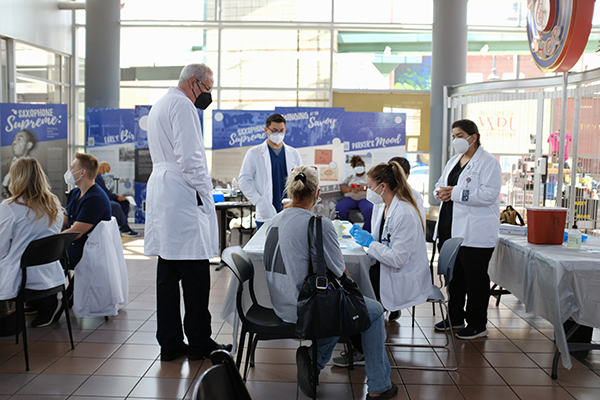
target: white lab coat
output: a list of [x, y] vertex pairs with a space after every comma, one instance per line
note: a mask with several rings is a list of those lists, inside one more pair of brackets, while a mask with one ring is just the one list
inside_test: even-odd
[[[457, 184], [452, 190], [451, 199], [454, 203], [452, 219], [452, 237], [463, 237], [462, 247], [491, 248], [496, 246], [498, 235], [500, 200], [500, 193], [502, 181], [501, 166], [495, 157], [481, 147], [479, 147], [459, 177]], [[445, 167], [442, 175], [436, 184], [435, 190], [447, 186], [448, 175], [460, 160], [462, 153], [451, 158]], [[438, 224], [436, 224], [434, 238], [437, 238]], [[440, 206], [440, 212], [444, 205], [443, 201]]]
[[[177, 88], [171, 88], [152, 108], [148, 117], [148, 143], [153, 165], [153, 170], [147, 185], [147, 200], [144, 255], [157, 255], [168, 260], [192, 260], [209, 259], [218, 254], [218, 240], [219, 234], [215, 207], [212, 195], [212, 183], [209, 175], [197, 109], [186, 95]], [[197, 196], [201, 199], [202, 205], [198, 205]]]
[[[409, 185], [413, 196], [417, 204], [417, 208], [419, 209], [419, 213], [421, 216], [424, 226], [426, 226], [426, 214], [423, 201], [422, 195], [417, 190], [413, 188]], [[385, 204], [374, 204], [372, 212], [373, 217], [379, 214], [379, 208], [385, 208]], [[373, 222], [372, 225], [373, 227]]]
[[127, 270], [120, 233], [115, 217], [112, 217], [110, 221], [102, 221], [93, 229], [85, 243], [82, 256], [74, 271], [74, 298], [73, 307], [75, 314], [79, 317], [113, 316], [118, 314], [118, 310], [128, 303], [128, 277]]
[[389, 245], [379, 242], [379, 234], [381, 221], [385, 210], [384, 206], [378, 207], [378, 214], [373, 216], [373, 223], [372, 235], [375, 241], [370, 244], [367, 253], [370, 257], [380, 262], [380, 295], [382, 304], [387, 310], [394, 311], [420, 304], [425, 302], [431, 293], [432, 286], [425, 237], [419, 216], [412, 205], [394, 196], [385, 222], [382, 238], [389, 238]]
[[[273, 203], [273, 189], [270, 156], [267, 141], [250, 149], [246, 154], [240, 170], [238, 181], [240, 187], [243, 193], [250, 202], [256, 206], [256, 220], [260, 222], [265, 222], [274, 217], [277, 213]], [[293, 168], [303, 164], [300, 154], [297, 150], [290, 146], [284, 145], [286, 160], [286, 167], [289, 174]]]
[[[60, 233], [63, 221], [63, 216], [60, 212], [57, 219], [49, 228], [47, 216], [34, 221], [35, 213], [27, 207], [16, 203], [8, 203], [8, 199], [0, 204], [0, 300], [14, 299], [17, 295], [21, 284], [21, 273], [20, 264], [22, 255], [31, 241]], [[61, 263], [57, 261], [52, 263], [28, 268], [26, 288], [33, 290], [43, 290], [58, 286], [65, 283], [65, 276]]]

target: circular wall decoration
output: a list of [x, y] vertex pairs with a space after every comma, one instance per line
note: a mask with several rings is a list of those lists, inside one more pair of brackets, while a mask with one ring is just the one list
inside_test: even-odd
[[579, 59], [585, 48], [591, 31], [594, 6], [595, 0], [528, 0], [529, 11], [527, 19], [527, 31], [531, 54], [538, 68], [544, 72], [565, 72], [570, 70]]

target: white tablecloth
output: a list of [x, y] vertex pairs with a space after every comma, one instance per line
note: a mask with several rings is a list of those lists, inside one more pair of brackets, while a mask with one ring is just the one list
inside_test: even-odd
[[[370, 260], [363, 248], [359, 245], [351, 238], [341, 240], [340, 244], [346, 267], [351, 276], [358, 284], [364, 296], [375, 299], [375, 295], [369, 278]], [[272, 305], [268, 289], [263, 261], [263, 255], [266, 236], [266, 230], [263, 225], [246, 245], [244, 249], [253, 263], [255, 271], [254, 284], [255, 291], [258, 303], [266, 307], [272, 307]], [[233, 338], [234, 352], [236, 351], [237, 343], [237, 334], [240, 320], [237, 313], [236, 304], [236, 298], [238, 286], [238, 280], [233, 276], [228, 289], [221, 315], [224, 320], [233, 326]], [[245, 285], [244, 292], [244, 306], [250, 307], [250, 298], [248, 289]]]
[[566, 245], [537, 245], [529, 243], [526, 236], [500, 235], [498, 244], [490, 262], [489, 273], [492, 281], [507, 289], [525, 304], [527, 312], [540, 316], [553, 324], [556, 344], [562, 356], [563, 365], [568, 369], [572, 367], [565, 333], [562, 324], [571, 316], [578, 324], [600, 328], [600, 240], [593, 237], [583, 244], [581, 250], [568, 249]]

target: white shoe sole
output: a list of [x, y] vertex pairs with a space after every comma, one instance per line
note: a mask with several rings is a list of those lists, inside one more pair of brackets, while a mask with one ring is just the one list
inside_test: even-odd
[[454, 330], [459, 330], [465, 328], [465, 325], [463, 324], [458, 326], [447, 327], [446, 329], [442, 328], [438, 328], [438, 325], [434, 326], [434, 330], [440, 332], [444, 332], [451, 329]]
[[459, 339], [468, 340], [470, 340], [475, 339], [481, 337], [487, 337], [489, 334], [487, 330], [487, 329], [477, 334], [470, 336], [460, 336], [457, 334], [454, 335]]
[[[349, 366], [351, 364], [347, 363], [342, 363], [333, 361], [333, 363], [335, 366], [345, 368]], [[356, 365], [361, 366], [365, 365], [365, 361], [363, 360], [361, 361], [353, 361], [353, 365], [358, 366]]]

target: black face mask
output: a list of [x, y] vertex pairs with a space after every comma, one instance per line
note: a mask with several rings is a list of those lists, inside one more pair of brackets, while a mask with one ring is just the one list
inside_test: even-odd
[[196, 99], [194, 104], [196, 108], [204, 110], [212, 103], [212, 97], [210, 93], [203, 92], [201, 93], [200, 93]]

